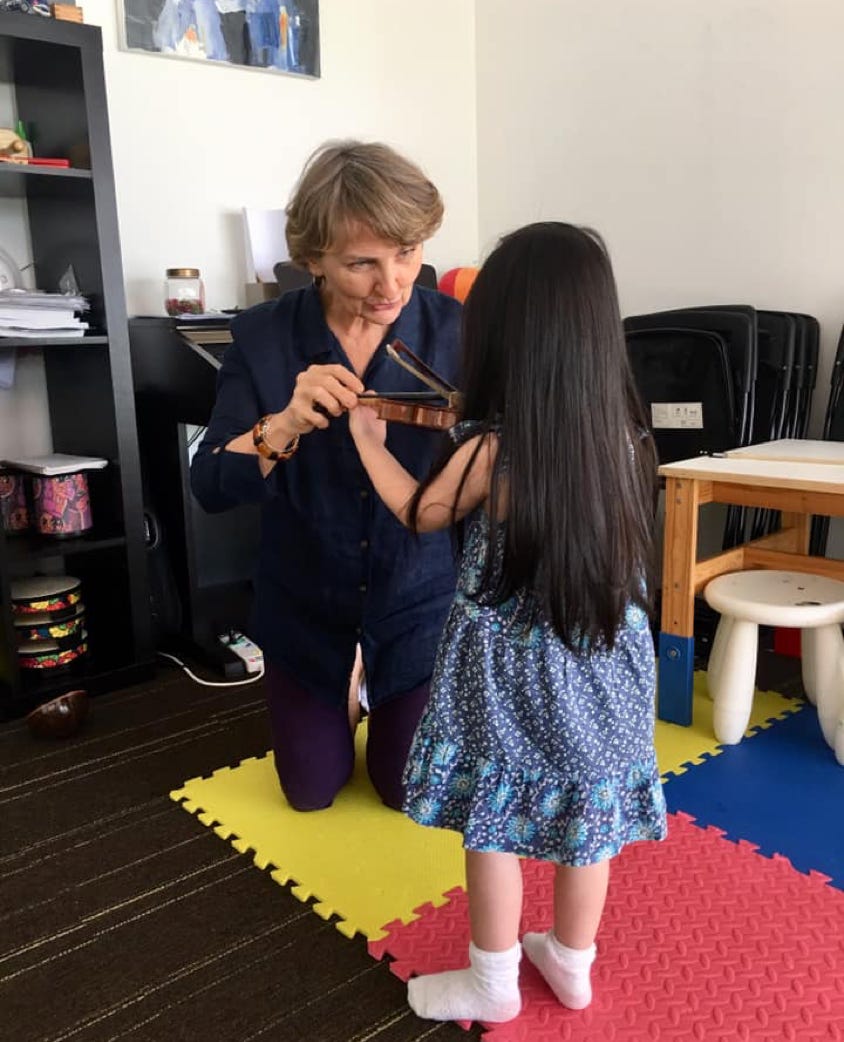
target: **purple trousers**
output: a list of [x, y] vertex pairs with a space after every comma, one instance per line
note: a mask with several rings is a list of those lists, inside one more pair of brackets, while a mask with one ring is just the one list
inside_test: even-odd
[[[349, 722], [346, 701], [336, 707], [309, 693], [291, 676], [268, 662], [264, 683], [269, 708], [276, 769], [282, 790], [291, 806], [300, 811], [323, 809], [329, 806], [351, 776], [354, 765], [354, 738]], [[401, 779], [412, 739], [429, 696], [429, 684], [425, 683], [371, 710], [368, 717], [367, 769], [374, 788], [387, 806], [400, 811], [405, 794]]]

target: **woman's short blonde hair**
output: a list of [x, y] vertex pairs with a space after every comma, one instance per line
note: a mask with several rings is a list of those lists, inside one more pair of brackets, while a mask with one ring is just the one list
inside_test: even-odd
[[438, 190], [417, 166], [385, 144], [347, 140], [323, 143], [308, 159], [286, 210], [286, 235], [290, 259], [301, 268], [341, 243], [360, 224], [382, 240], [408, 246], [423, 242], [432, 236], [441, 224], [444, 207]]

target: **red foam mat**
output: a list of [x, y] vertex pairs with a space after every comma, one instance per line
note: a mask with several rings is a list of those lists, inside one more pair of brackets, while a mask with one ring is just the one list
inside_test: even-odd
[[[490, 1025], [489, 1042], [668, 1042], [763, 1042], [767, 1040], [844, 1042], [844, 892], [828, 886], [824, 875], [798, 873], [784, 857], [764, 858], [752, 844], [727, 841], [718, 829], [697, 827], [686, 814], [669, 815], [669, 838], [662, 843], [639, 843], [627, 848], [614, 863], [607, 906], [598, 940], [598, 956], [593, 971], [594, 1001], [588, 1010], [576, 1013], [561, 1007], [531, 965], [523, 960], [521, 978], [524, 1011], [508, 1025]], [[373, 957], [393, 956], [392, 971], [401, 978], [467, 965], [468, 928], [465, 892], [457, 888], [445, 905], [424, 905], [413, 923], [387, 923], [388, 937], [369, 945]], [[545, 863], [524, 862], [525, 893], [523, 930], [544, 930], [551, 922], [553, 867]]]

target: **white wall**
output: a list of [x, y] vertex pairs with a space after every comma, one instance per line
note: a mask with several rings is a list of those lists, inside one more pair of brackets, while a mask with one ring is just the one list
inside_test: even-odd
[[[82, 0], [86, 23], [102, 26], [111, 134], [127, 301], [130, 314], [163, 314], [163, 273], [168, 266], [198, 266], [205, 280], [208, 307], [222, 308], [244, 303], [245, 256], [240, 217], [242, 206], [283, 207], [306, 156], [325, 139], [352, 136], [389, 142], [420, 164], [440, 189], [447, 207], [443, 227], [426, 247], [426, 258], [440, 270], [471, 261], [477, 250], [477, 203], [475, 49], [475, 0], [320, 0], [322, 78], [311, 79], [124, 51], [119, 48], [117, 0]], [[50, 451], [51, 445], [41, 359], [38, 349], [19, 351], [17, 382], [13, 391], [0, 390], [0, 456]], [[32, 259], [20, 204], [0, 204], [0, 243], [22, 266]], [[13, 102], [8, 91], [0, 93], [0, 125], [14, 126]]]
[[481, 0], [477, 17], [479, 225], [482, 254], [501, 232], [533, 220], [551, 218], [592, 224], [609, 240], [625, 314], [678, 306], [729, 301], [813, 314], [821, 321], [823, 358], [812, 425], [817, 431], [828, 392], [829, 367], [844, 314], [844, 283], [841, 260], [844, 237], [844, 61], [844, 5], [838, 0], [529, 0], [518, 7], [504, 0]]
[[474, 0], [320, 0], [322, 78], [316, 80], [119, 50], [116, 0], [84, 0], [86, 22], [102, 25], [120, 228], [130, 313], [162, 313], [163, 275], [166, 266], [199, 266], [205, 279], [209, 307], [242, 305], [245, 268], [240, 216], [242, 206], [283, 207], [307, 154], [327, 138], [356, 136], [387, 141], [417, 161], [441, 189], [448, 207], [443, 228], [429, 245], [426, 258], [442, 270], [474, 254], [477, 239]]
[[[486, 0], [320, 0], [323, 78], [312, 80], [120, 51], [115, 0], [83, 0], [86, 22], [102, 25], [122, 244], [130, 313], [162, 313], [162, 271], [170, 265], [198, 265], [204, 273], [210, 307], [243, 303], [244, 263], [239, 214], [241, 206], [283, 206], [305, 155], [326, 137], [353, 135], [387, 140], [418, 160], [442, 189], [448, 207], [444, 226], [427, 250], [439, 270], [478, 259], [501, 231], [547, 216], [589, 222], [604, 232], [612, 249], [625, 313], [726, 299], [813, 313], [823, 324], [823, 359], [815, 410], [815, 431], [823, 408], [831, 356], [844, 314], [840, 256], [844, 232], [844, 142], [842, 129], [844, 6], [835, 0], [524, 0], [521, 5]], [[33, 411], [0, 390], [0, 450], [8, 451], [9, 431]], [[21, 388], [40, 415], [35, 364], [26, 360]]]

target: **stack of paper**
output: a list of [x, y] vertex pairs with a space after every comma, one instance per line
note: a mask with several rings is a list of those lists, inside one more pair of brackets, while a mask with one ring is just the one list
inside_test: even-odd
[[101, 469], [107, 466], [108, 462], [105, 458], [81, 456], [59, 453], [50, 453], [43, 456], [10, 458], [4, 459], [0, 462], [4, 466], [14, 468], [41, 475], [50, 476], [72, 473], [90, 469]]
[[0, 337], [42, 339], [47, 338], [82, 337], [89, 325], [76, 317], [77, 313], [87, 310], [88, 304], [84, 297], [55, 293], [9, 289], [0, 291]]
[[230, 325], [233, 315], [228, 313], [207, 313], [203, 315], [188, 315], [180, 316], [176, 324], [176, 330], [184, 337], [193, 343], [201, 345], [214, 344], [228, 344], [232, 342]]

